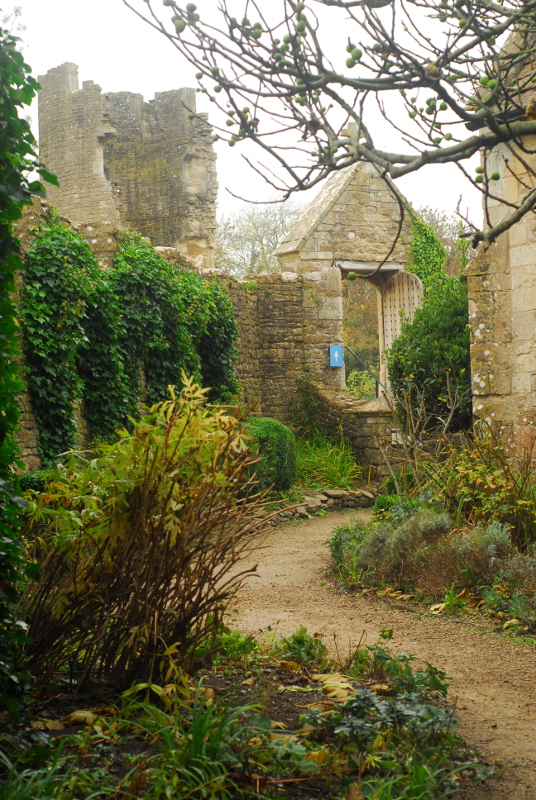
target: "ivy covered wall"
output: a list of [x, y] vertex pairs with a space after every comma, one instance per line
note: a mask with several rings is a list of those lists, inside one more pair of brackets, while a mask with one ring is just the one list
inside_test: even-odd
[[106, 438], [131, 417], [139, 416], [140, 401], [148, 405], [168, 397], [168, 385], [181, 386], [183, 372], [210, 387], [209, 400], [225, 403], [235, 397], [240, 387], [234, 371], [237, 331], [231, 301], [219, 281], [206, 281], [193, 271], [171, 264], [137, 233], [119, 232], [113, 244], [115, 254], [108, 269], [99, 264], [87, 240], [52, 211], [45, 210], [44, 217], [39, 213], [26, 245], [21, 293], [21, 314], [25, 375], [37, 430], [37, 446], [42, 464], [51, 463], [59, 454], [80, 444], [80, 402], [82, 410], [84, 431], [89, 441]]

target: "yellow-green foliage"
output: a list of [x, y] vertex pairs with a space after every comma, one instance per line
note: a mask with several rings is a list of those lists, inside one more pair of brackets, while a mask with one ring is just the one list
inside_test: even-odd
[[27, 648], [27, 666], [46, 677], [63, 665], [75, 665], [81, 683], [90, 673], [124, 686], [137, 677], [148, 678], [158, 657], [174, 644], [179, 664], [187, 667], [195, 644], [218, 616], [221, 603], [234, 593], [248, 570], [230, 571], [239, 558], [256, 546], [257, 534], [266, 516], [254, 484], [245, 478], [252, 460], [242, 435], [240, 421], [221, 408], [205, 405], [205, 392], [183, 376], [185, 387], [178, 398], [154, 405], [131, 433], [123, 429], [116, 444], [103, 446], [100, 455], [89, 463], [74, 455], [33, 504], [26, 533], [41, 568], [41, 579], [28, 587], [22, 601], [28, 615], [30, 643]]

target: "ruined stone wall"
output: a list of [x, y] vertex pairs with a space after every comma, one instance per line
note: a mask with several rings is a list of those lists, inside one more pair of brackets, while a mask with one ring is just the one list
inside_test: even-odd
[[195, 111], [195, 90], [184, 89], [156, 94], [154, 100], [145, 103], [141, 95], [127, 92], [102, 94], [101, 88], [90, 81], [85, 81], [79, 90], [77, 65], [68, 63], [51, 70], [39, 79], [43, 90], [39, 94], [39, 125], [40, 157], [49, 170], [57, 175], [61, 186], [47, 189], [48, 201], [76, 224], [92, 226], [99, 223], [136, 230], [149, 237], [154, 245], [174, 247], [195, 266], [206, 269], [213, 266], [213, 245], [216, 226], [217, 179], [210, 127], [205, 114], [196, 115], [192, 121], [188, 116]]
[[[520, 454], [530, 447], [535, 434], [536, 414], [536, 217], [530, 213], [509, 230], [501, 235], [496, 243], [487, 248], [481, 245], [481, 251], [467, 269], [471, 339], [471, 357], [474, 416], [497, 426], [502, 433], [508, 452]], [[505, 146], [498, 146], [484, 164], [489, 173], [498, 172], [502, 178], [495, 183], [494, 193], [515, 204], [535, 182], [520, 162], [515, 159]], [[490, 223], [496, 224], [506, 212], [497, 200], [489, 202]], [[536, 148], [536, 136], [533, 141], [526, 141], [525, 146], [530, 150]], [[532, 158], [524, 152], [523, 159]]]
[[111, 184], [105, 177], [103, 162], [103, 149], [105, 140], [115, 133], [102, 97], [100, 88], [92, 81], [84, 81], [80, 90], [78, 79], [78, 67], [72, 63], [66, 63], [51, 70], [39, 78], [42, 89], [39, 95], [39, 136], [40, 158], [47, 168], [59, 178], [60, 186], [47, 186], [47, 197], [50, 203], [76, 224], [94, 221], [106, 221], [116, 225], [120, 224], [119, 200]]

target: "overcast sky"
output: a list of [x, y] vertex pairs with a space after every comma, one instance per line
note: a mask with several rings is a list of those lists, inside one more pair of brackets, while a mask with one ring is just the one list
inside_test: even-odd
[[[196, 85], [193, 68], [181, 58], [170, 42], [139, 19], [119, 0], [0, 0], [0, 8], [5, 15], [19, 5], [22, 11], [21, 23], [27, 28], [18, 34], [24, 42], [24, 56], [36, 77], [69, 60], [79, 65], [80, 80], [94, 80], [106, 92], [129, 91], [142, 93], [146, 99], [152, 98], [155, 92]], [[457, 169], [449, 166], [435, 166], [397, 181], [399, 187], [416, 207], [426, 205], [449, 213], [454, 212], [458, 199], [462, 194], [462, 208], [469, 208], [472, 219], [479, 225], [481, 218], [479, 195], [462, 180]], [[273, 198], [273, 190], [251, 171], [240, 155], [240, 145], [231, 150], [226, 144], [218, 143], [219, 209], [221, 214], [230, 213], [242, 205], [226, 191], [258, 201]], [[203, 107], [204, 98], [199, 94], [198, 110], [212, 111], [209, 102]], [[199, 9], [215, 5], [216, 0], [198, 0]], [[31, 108], [31, 115], [36, 128], [37, 108]], [[243, 1], [235, 0], [241, 8]]]

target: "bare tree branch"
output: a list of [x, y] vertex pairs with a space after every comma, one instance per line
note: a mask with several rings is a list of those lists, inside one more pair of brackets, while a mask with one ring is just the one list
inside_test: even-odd
[[[461, 164], [480, 151], [488, 153], [502, 143], [509, 147], [509, 173], [525, 172], [524, 189], [518, 202], [504, 202], [505, 217], [495, 225], [487, 212], [487, 229], [475, 233], [474, 242], [491, 242], [536, 206], [535, 175], [527, 155], [533, 153], [526, 138], [536, 134], [536, 0], [306, 0], [274, 0], [268, 5], [250, 0], [223, 0], [205, 16], [194, 4], [163, 0], [172, 19], [160, 18], [150, 0], [122, 0], [128, 7], [167, 37], [180, 54], [197, 68], [198, 87], [219, 111], [215, 134], [233, 146], [246, 138], [254, 142], [275, 165], [257, 167], [284, 197], [316, 185], [333, 172], [361, 161], [374, 164], [393, 181], [432, 164]], [[400, 148], [398, 152], [377, 146], [378, 129], [372, 101], [376, 101]], [[468, 178], [490, 200], [502, 202], [500, 193], [492, 189], [498, 176], [490, 173], [486, 167]], [[339, 41], [333, 43], [333, 28], [325, 20], [335, 23]], [[234, 18], [233, 9], [242, 9], [243, 15]], [[404, 152], [404, 144], [415, 152]]]

